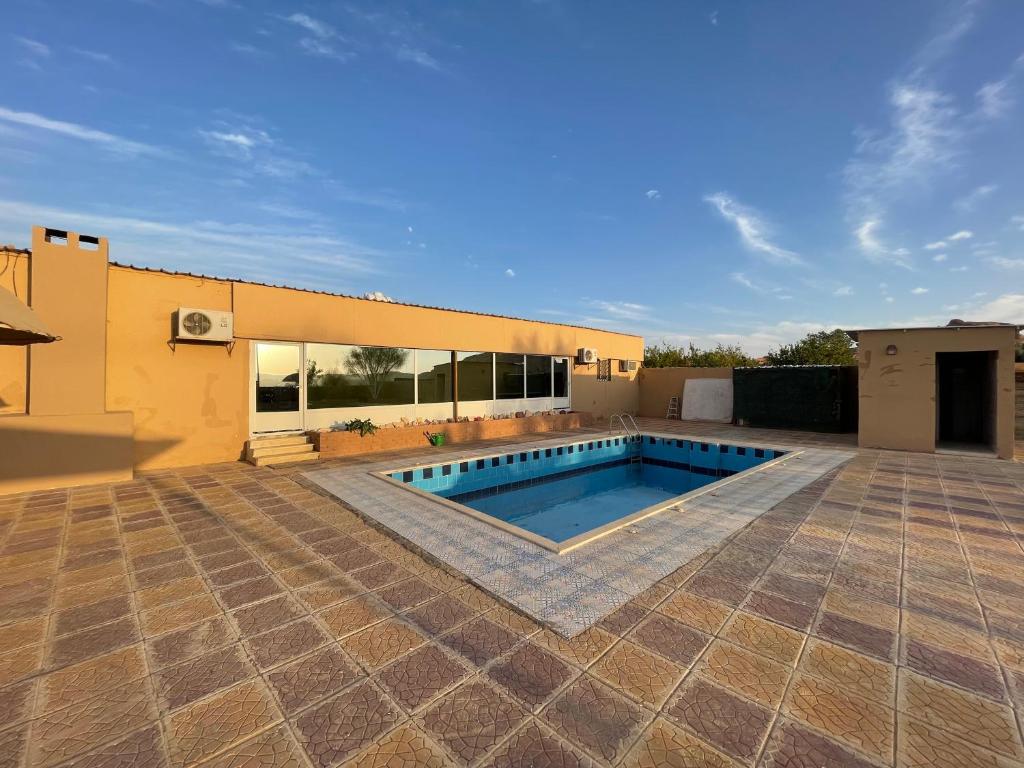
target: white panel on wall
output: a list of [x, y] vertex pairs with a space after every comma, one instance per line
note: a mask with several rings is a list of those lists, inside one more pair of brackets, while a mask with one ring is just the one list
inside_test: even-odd
[[731, 422], [733, 414], [733, 383], [731, 379], [690, 379], [685, 382], [682, 409], [682, 420]]

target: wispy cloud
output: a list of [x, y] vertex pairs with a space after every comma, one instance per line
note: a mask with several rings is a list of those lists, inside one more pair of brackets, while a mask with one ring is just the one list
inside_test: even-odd
[[988, 262], [1001, 269], [1013, 270], [1024, 269], [1024, 258], [991, 257], [987, 259]]
[[108, 53], [75, 47], [68, 49], [73, 53], [79, 56], [99, 63], [110, 64], [114, 64], [114, 58]]
[[355, 57], [355, 53], [350, 50], [340, 50], [337, 45], [346, 41], [331, 24], [304, 13], [297, 13], [281, 17], [285, 21], [302, 29], [311, 34], [299, 38], [298, 44], [301, 50], [309, 55], [344, 62], [348, 61]]
[[443, 68], [440, 63], [435, 57], [423, 50], [415, 48], [405, 45], [401, 45], [396, 49], [395, 54], [396, 58], [401, 61], [415, 64], [423, 68], [435, 71], [439, 71]]
[[909, 251], [905, 248], [892, 248], [880, 240], [878, 233], [882, 225], [882, 221], [877, 215], [864, 219], [854, 231], [858, 246], [867, 258], [876, 263], [886, 263], [907, 269], [913, 269]]
[[15, 39], [28, 53], [35, 57], [46, 58], [52, 56], [52, 51], [49, 45], [37, 40], [31, 38], [16, 36]]
[[910, 292], [914, 295], [923, 295], [928, 293], [929, 289], [925, 287], [914, 287]]
[[661, 194], [659, 190], [655, 189], [650, 189], [645, 192], [646, 199], [651, 200], [661, 199]]
[[25, 234], [25, 221], [40, 222], [51, 226], [111, 237], [113, 258], [118, 261], [234, 277], [324, 289], [339, 290], [350, 285], [349, 281], [380, 273], [388, 255], [332, 233], [326, 228], [312, 230], [289, 225], [280, 227], [245, 222], [177, 221], [160, 217], [127, 216], [45, 206], [20, 201], [0, 199], [0, 241], [18, 242]]
[[328, 39], [337, 36], [337, 33], [333, 26], [323, 21], [314, 18], [304, 13], [294, 13], [288, 16], [283, 19], [310, 32], [317, 37], [324, 39]]
[[948, 255], [944, 253], [940, 253], [932, 257], [932, 261], [939, 263], [944, 262], [948, 259]]
[[960, 230], [948, 236], [946, 239], [950, 241], [959, 241], [968, 239], [972, 238], [974, 233], [969, 230]]
[[0, 106], [0, 121], [23, 126], [95, 144], [113, 152], [128, 155], [152, 155], [165, 154], [164, 150], [157, 147], [78, 124], [69, 122], [51, 119], [35, 113], [11, 110]]
[[199, 130], [200, 135], [212, 146], [233, 155], [238, 154], [246, 158], [251, 157], [253, 149], [260, 146], [269, 146], [274, 142], [265, 131], [253, 129], [247, 127], [234, 130]]
[[948, 243], [943, 240], [927, 243], [924, 247], [925, 250], [939, 250], [944, 249], [948, 247]]
[[852, 287], [853, 286], [845, 285], [836, 289], [833, 293], [833, 295], [839, 297], [851, 296], [855, 293]]
[[978, 205], [997, 191], [998, 186], [994, 184], [986, 184], [978, 186], [962, 197], [954, 201], [953, 206], [958, 210], [965, 213], [972, 212]]
[[778, 246], [769, 239], [771, 233], [770, 228], [756, 211], [735, 201], [731, 196], [723, 191], [705, 196], [704, 200], [714, 206], [722, 217], [735, 226], [742, 242], [747, 248], [772, 263], [782, 265], [799, 265], [804, 263], [803, 259], [796, 253]]
[[772, 285], [756, 281], [743, 272], [734, 272], [729, 275], [730, 280], [737, 283], [754, 292], [763, 295], [769, 295], [784, 301], [792, 299], [792, 295], [788, 294], [785, 289], [780, 286]]
[[504, 272], [505, 275], [510, 278], [515, 278], [516, 274], [514, 270], [510, 268], [507, 268]]

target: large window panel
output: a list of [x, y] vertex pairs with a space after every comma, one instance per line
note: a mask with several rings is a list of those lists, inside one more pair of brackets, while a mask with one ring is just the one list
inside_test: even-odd
[[562, 358], [555, 358], [553, 362], [553, 384], [554, 390], [552, 395], [556, 398], [565, 398], [569, 396], [569, 363], [568, 359]]
[[414, 403], [414, 357], [411, 349], [323, 344], [306, 344], [307, 406], [311, 409], [363, 407], [390, 405], [406, 405]]
[[524, 374], [524, 355], [497, 353], [495, 358], [496, 399], [521, 399], [525, 397]]
[[446, 403], [452, 401], [452, 355], [450, 351], [427, 350], [417, 350], [416, 355], [417, 364], [418, 398], [418, 403]]
[[457, 356], [458, 374], [458, 400], [462, 402], [492, 400], [494, 396], [494, 369], [493, 354], [488, 352], [459, 352]]
[[552, 379], [551, 375], [552, 359], [548, 356], [526, 355], [526, 386], [528, 398], [544, 398], [551, 397], [552, 391]]

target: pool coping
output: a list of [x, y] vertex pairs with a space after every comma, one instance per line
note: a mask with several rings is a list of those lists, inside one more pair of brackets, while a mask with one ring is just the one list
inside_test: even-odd
[[[391, 473], [436, 466], [437, 462], [424, 463], [371, 471], [369, 474], [397, 487], [453, 509], [508, 533], [519, 537], [556, 554], [564, 554], [684, 502], [716, 490], [744, 476], [763, 470], [801, 454], [805, 449], [786, 450], [782, 455], [763, 463], [724, 477], [688, 492], [662, 501], [560, 542], [555, 541], [434, 493], [392, 478]], [[668, 440], [679, 440], [679, 436], [656, 432], [641, 431], [638, 435]], [[469, 457], [462, 460], [469, 461], [507, 455], [507, 451]], [[631, 433], [622, 431], [608, 433], [608, 438], [631, 437]], [[781, 450], [778, 446], [756, 445], [744, 443], [744, 447]], [[719, 440], [703, 439], [695, 442], [723, 445]], [[565, 445], [581, 442], [577, 439], [565, 441]]]
[[[423, 558], [468, 580], [494, 598], [567, 639], [577, 635], [699, 556], [719, 546], [785, 500], [856, 456], [854, 450], [742, 440], [743, 445], [802, 453], [794, 459], [742, 478], [604, 536], [588, 545], [560, 555], [439, 503], [436, 496], [423, 497], [395, 487], [370, 474], [396, 464], [395, 459], [324, 468], [301, 473], [303, 480], [317, 487]], [[432, 453], [419, 467], [481, 454], [480, 449], [452, 448]], [[523, 440], [518, 450], [542, 449], [567, 442], [566, 434], [556, 438]], [[680, 433], [671, 438], [716, 443], [704, 436]], [[505, 444], [494, 455], [508, 452]]]

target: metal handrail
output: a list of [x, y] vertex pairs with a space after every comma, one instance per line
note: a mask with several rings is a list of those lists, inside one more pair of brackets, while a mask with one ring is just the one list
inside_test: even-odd
[[617, 418], [622, 426], [622, 430], [628, 435], [633, 435], [625, 421], [625, 418], [629, 418], [631, 426], [638, 437], [641, 433], [637, 424], [633, 416], [627, 413], [614, 413], [609, 418], [609, 435], [613, 431], [612, 427], [613, 421]]

